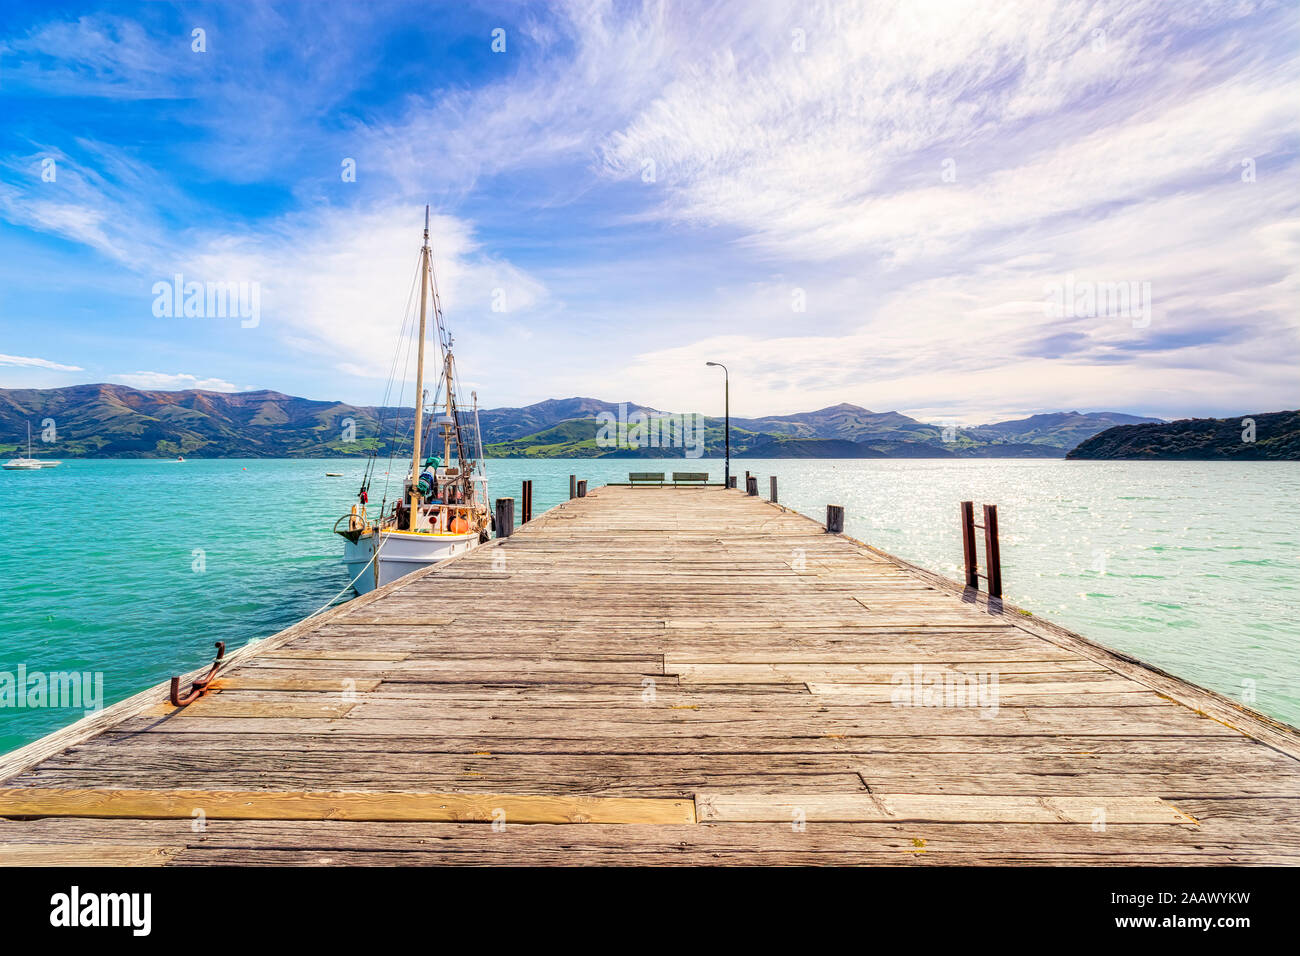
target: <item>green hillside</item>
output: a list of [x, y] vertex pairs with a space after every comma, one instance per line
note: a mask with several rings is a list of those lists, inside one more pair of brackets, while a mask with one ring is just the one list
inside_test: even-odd
[[[1221, 419], [1189, 419], [1159, 424], [1126, 425], [1109, 429], [1084, 441], [1066, 457], [1076, 460], [1093, 459], [1152, 460], [1300, 460], [1300, 411], [1284, 411]], [[1250, 433], [1249, 422], [1254, 423], [1254, 434]]]

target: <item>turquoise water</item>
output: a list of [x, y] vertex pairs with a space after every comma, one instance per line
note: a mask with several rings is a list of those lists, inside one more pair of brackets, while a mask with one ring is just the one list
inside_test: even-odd
[[[1300, 723], [1300, 467], [1286, 463], [736, 460], [736, 472], [754, 471], [766, 496], [768, 474], [778, 474], [782, 503], [822, 519], [828, 502], [846, 506], [846, 532], [951, 577], [960, 576], [959, 500], [999, 504], [1006, 598], [1112, 647], [1128, 652], [1292, 723]], [[70, 671], [102, 672], [105, 701], [111, 703], [210, 659], [217, 639], [233, 647], [273, 633], [327, 604], [347, 583], [332, 523], [351, 503], [364, 462], [349, 460], [66, 461], [59, 469], [0, 473], [0, 582], [0, 673]], [[571, 471], [595, 485], [626, 478], [628, 470], [682, 470], [681, 460], [491, 461], [491, 494], [519, 496], [519, 479], [533, 478], [536, 513], [565, 500]], [[81, 710], [0, 708], [0, 753], [74, 721]], [[721, 461], [687, 463], [721, 480]]]

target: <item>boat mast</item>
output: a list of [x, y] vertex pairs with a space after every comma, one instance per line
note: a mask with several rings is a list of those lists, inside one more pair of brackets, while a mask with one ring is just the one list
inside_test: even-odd
[[415, 414], [413, 437], [413, 449], [411, 479], [411, 504], [408, 530], [415, 531], [420, 502], [418, 486], [422, 440], [422, 409], [424, 398], [423, 380], [424, 372], [426, 328], [427, 294], [430, 282], [429, 208], [426, 204], [426, 217], [421, 256], [421, 285]]
[[[452, 379], [453, 371], [451, 365], [451, 354], [449, 348], [444, 356], [444, 376], [447, 386], [445, 399], [447, 424], [443, 427], [444, 449], [444, 462], [450, 464], [450, 444], [452, 432], [456, 425], [456, 420], [453, 415], [453, 383]], [[463, 462], [458, 461], [458, 468], [463, 467]]]

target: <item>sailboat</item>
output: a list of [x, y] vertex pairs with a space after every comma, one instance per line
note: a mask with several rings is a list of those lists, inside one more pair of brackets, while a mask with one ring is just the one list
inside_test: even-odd
[[56, 467], [61, 461], [41, 460], [31, 457], [31, 433], [30, 422], [27, 426], [27, 458], [16, 457], [3, 464], [3, 470], [38, 470], [43, 468]]
[[[420, 289], [414, 425], [410, 471], [390, 510], [386, 492], [376, 515], [370, 512], [369, 492], [378, 457], [372, 454], [354, 506], [335, 523], [334, 531], [345, 539], [343, 560], [357, 592], [364, 594], [421, 568], [468, 551], [489, 540], [493, 522], [489, 512], [476, 393], [472, 393], [472, 407], [463, 407], [457, 391], [457, 372], [452, 339], [444, 324], [429, 240], [429, 209], [426, 205], [424, 237], [419, 266]], [[425, 352], [430, 305], [442, 360], [438, 384], [426, 427]], [[440, 439], [442, 457], [424, 451]]]

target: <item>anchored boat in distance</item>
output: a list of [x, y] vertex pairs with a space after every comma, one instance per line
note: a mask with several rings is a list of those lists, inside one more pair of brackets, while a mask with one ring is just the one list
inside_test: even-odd
[[[343, 559], [357, 592], [364, 594], [416, 570], [467, 551], [489, 540], [492, 524], [478, 419], [477, 395], [472, 392], [472, 407], [463, 409], [457, 391], [453, 342], [444, 325], [429, 241], [429, 211], [427, 206], [423, 244], [420, 254], [420, 297], [417, 342], [416, 396], [410, 473], [389, 509], [386, 490], [375, 516], [369, 512], [371, 483], [377, 462], [377, 450], [369, 459], [355, 506], [335, 523], [334, 531], [345, 539]], [[426, 427], [424, 375], [427, 318], [431, 302], [442, 360], [439, 380]], [[430, 446], [441, 438], [441, 457], [433, 454]], [[395, 415], [394, 438], [401, 421]]]
[[2, 467], [6, 470], [38, 470], [57, 466], [62, 463], [58, 461], [36, 459], [31, 456], [31, 433], [30, 422], [27, 427], [27, 454], [25, 458], [17, 457], [5, 462]]

